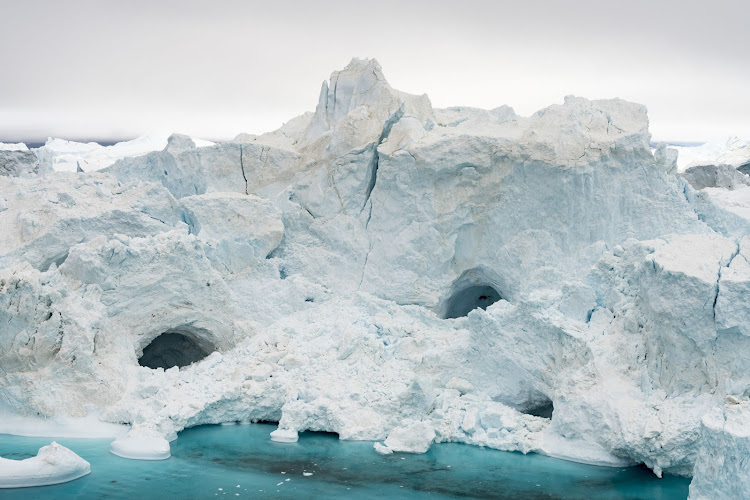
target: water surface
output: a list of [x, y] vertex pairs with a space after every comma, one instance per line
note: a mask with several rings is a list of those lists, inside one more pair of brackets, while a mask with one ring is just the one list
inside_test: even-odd
[[[646, 468], [604, 468], [573, 463], [533, 454], [510, 453], [458, 444], [437, 444], [424, 455], [399, 454], [380, 456], [375, 453], [370, 442], [340, 441], [334, 434], [304, 433], [296, 444], [270, 442], [269, 434], [276, 427], [265, 423], [245, 426], [203, 426], [183, 431], [172, 445], [172, 458], [165, 461], [146, 462], [123, 459], [108, 453], [109, 439], [58, 439], [59, 443], [73, 450], [91, 463], [92, 474], [73, 482], [45, 487], [0, 490], [0, 499], [112, 498], [117, 499], [183, 498], [401, 498], [408, 499], [487, 498], [510, 499], [646, 499], [666, 500], [687, 498], [689, 479], [669, 476], [659, 480]], [[39, 447], [50, 443], [50, 439], [0, 435], [0, 457], [20, 459], [35, 455]]]

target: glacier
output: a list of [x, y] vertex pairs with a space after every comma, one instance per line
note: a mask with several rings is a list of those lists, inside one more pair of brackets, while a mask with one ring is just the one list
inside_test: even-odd
[[[265, 135], [242, 134], [230, 142], [204, 143], [173, 133], [161, 148], [122, 146], [112, 154], [91, 145], [92, 168], [75, 168], [56, 141], [45, 152], [3, 150], [16, 161], [0, 164], [0, 382], [0, 407], [13, 415], [54, 419], [88, 418], [130, 426], [111, 449], [131, 458], [166, 458], [179, 430], [204, 423], [278, 421], [273, 440], [294, 441], [305, 430], [336, 432], [341, 439], [378, 441], [372, 453], [423, 452], [433, 443], [451, 441], [610, 466], [645, 464], [655, 472], [693, 476], [691, 498], [727, 498], [750, 482], [750, 474], [742, 465], [750, 388], [750, 237], [750, 186], [742, 182], [692, 187], [696, 178], [678, 165], [678, 151], [663, 144], [651, 150], [646, 107], [618, 99], [592, 100], [571, 96], [526, 118], [509, 109], [434, 108], [426, 95], [410, 95], [390, 87], [375, 59], [356, 59], [321, 85], [317, 107]], [[713, 164], [727, 163], [725, 153], [713, 151]]]

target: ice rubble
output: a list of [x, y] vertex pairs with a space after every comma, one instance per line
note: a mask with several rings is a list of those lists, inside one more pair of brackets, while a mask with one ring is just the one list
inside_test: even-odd
[[[200, 148], [189, 137], [173, 135], [163, 150], [126, 158], [99, 172], [53, 172], [1, 179], [0, 249], [0, 395], [10, 409], [24, 415], [82, 416], [91, 404], [105, 421], [132, 425], [127, 444], [175, 439], [180, 429], [205, 423], [279, 421], [273, 439], [291, 441], [303, 430], [335, 431], [343, 439], [378, 440], [377, 451], [423, 452], [433, 442], [455, 441], [608, 465], [644, 463], [656, 471], [690, 475], [697, 460], [716, 446], [701, 419], [723, 405], [727, 393], [746, 401], [750, 384], [747, 290], [750, 285], [750, 221], [746, 212], [729, 210], [705, 189], [697, 191], [676, 173], [676, 152], [662, 146], [651, 153], [645, 107], [617, 99], [592, 101], [572, 96], [529, 117], [518, 117], [510, 107], [433, 109], [428, 98], [392, 90], [375, 60], [354, 60], [322, 86], [316, 111], [293, 119], [275, 132]], [[143, 352], [162, 334], [184, 335], [208, 356], [190, 366], [152, 369], [138, 365]], [[703, 483], [726, 481], [730, 474], [702, 468]], [[134, 444], [127, 455], [145, 451]]]
[[34, 457], [22, 460], [15, 460], [0, 458], [0, 488], [14, 488], [40, 486], [63, 483], [77, 479], [90, 473], [90, 464], [69, 449], [53, 441], [50, 445], [40, 448], [38, 454]]

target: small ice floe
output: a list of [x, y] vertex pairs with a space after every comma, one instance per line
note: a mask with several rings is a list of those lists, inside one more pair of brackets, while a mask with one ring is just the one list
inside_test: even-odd
[[77, 479], [90, 473], [90, 464], [75, 453], [67, 448], [53, 441], [52, 443], [39, 449], [37, 456], [22, 460], [15, 460], [0, 458], [0, 488], [14, 488], [39, 486], [57, 484]]
[[389, 448], [389, 447], [378, 442], [374, 443], [374, 448], [377, 453], [383, 455], [389, 455], [393, 454], [393, 450]]
[[313, 475], [313, 473], [311, 472], [303, 472], [303, 476], [308, 477]]
[[288, 429], [283, 429], [279, 428], [270, 433], [272, 441], [276, 442], [285, 443], [293, 443], [298, 441], [298, 435], [297, 431]]
[[170, 458], [171, 455], [169, 442], [163, 438], [150, 436], [130, 436], [113, 441], [110, 445], [110, 452], [118, 456], [125, 458], [139, 460], [164, 460]]

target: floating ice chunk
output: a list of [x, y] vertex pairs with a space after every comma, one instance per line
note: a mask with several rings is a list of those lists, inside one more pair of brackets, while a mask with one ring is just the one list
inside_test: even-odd
[[436, 436], [434, 429], [428, 422], [419, 421], [409, 423], [393, 430], [391, 432], [385, 441], [385, 446], [393, 451], [415, 453], [423, 453], [427, 451], [434, 440]]
[[298, 435], [297, 431], [292, 430], [288, 429], [277, 429], [271, 433], [271, 440], [275, 442], [288, 443], [293, 443], [298, 441]]
[[139, 460], [165, 460], [171, 457], [169, 442], [161, 437], [141, 436], [135, 436], [118, 439], [110, 443], [110, 452], [118, 456], [125, 458]]
[[10, 488], [40, 486], [68, 482], [86, 475], [91, 472], [89, 463], [67, 448], [53, 441], [50, 445], [40, 448], [37, 456], [23, 460], [12, 460], [0, 458], [0, 488]]
[[374, 443], [374, 448], [376, 452], [382, 455], [389, 455], [393, 453], [393, 450], [386, 446], [378, 442]]

